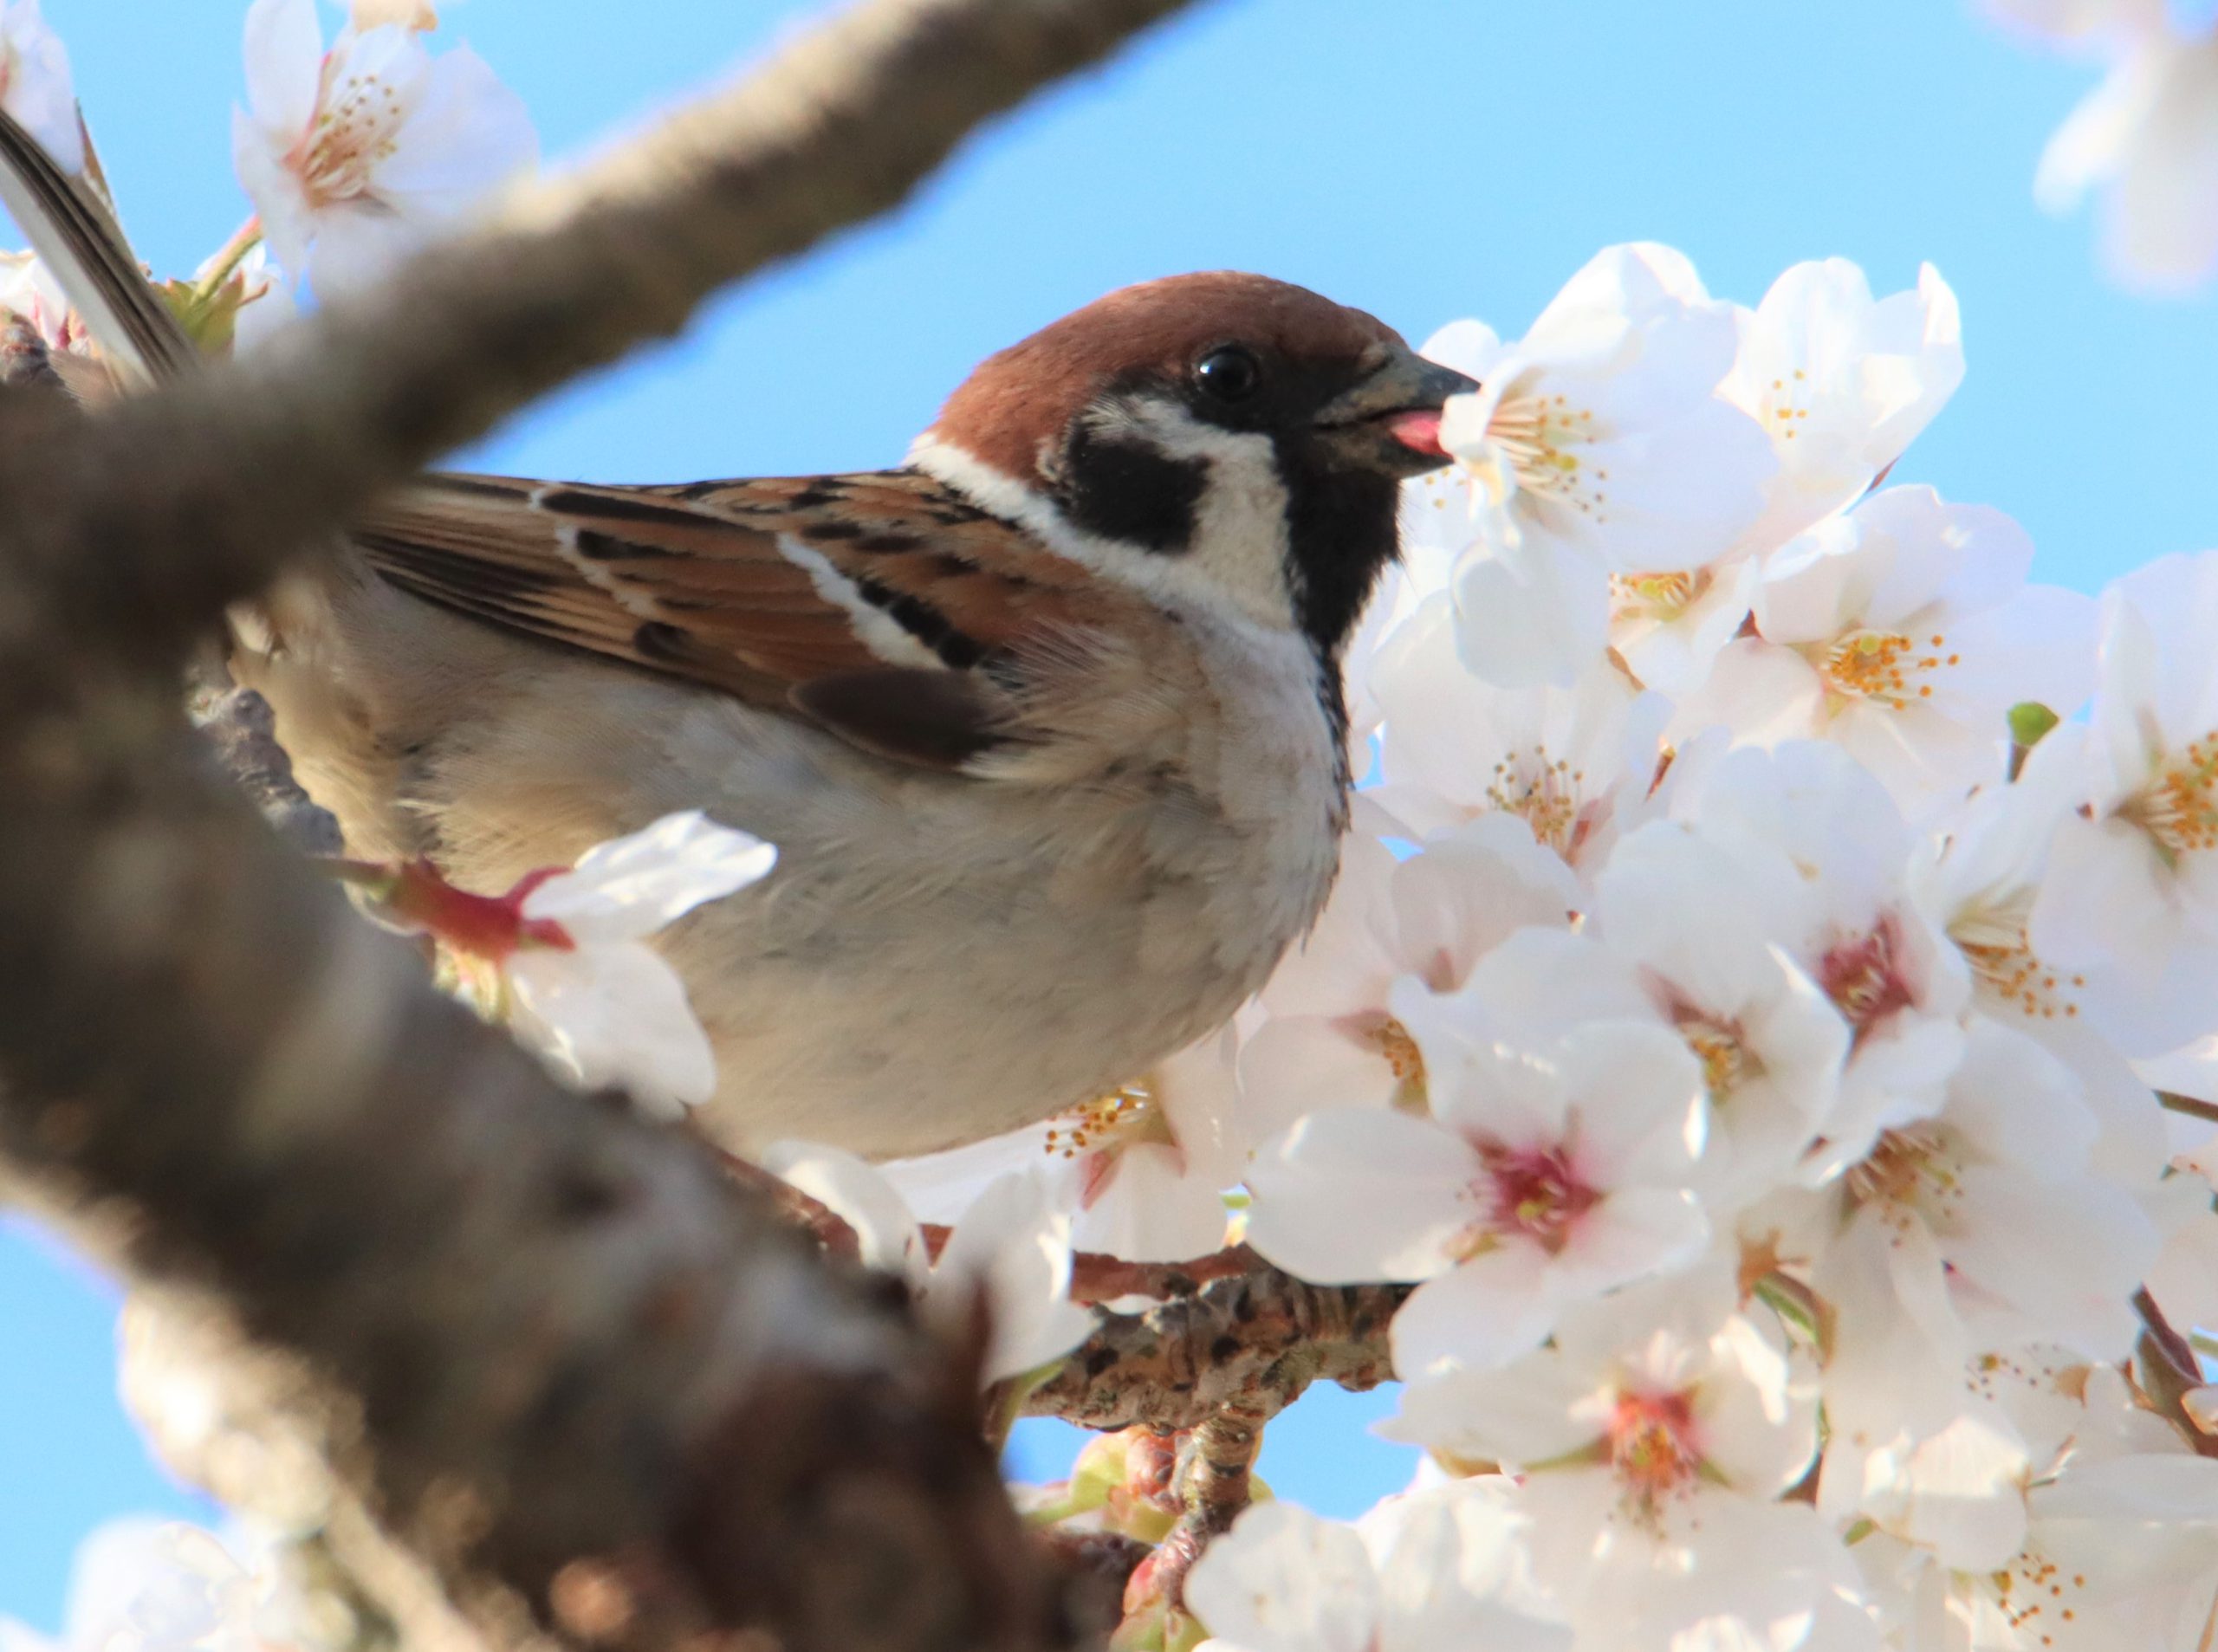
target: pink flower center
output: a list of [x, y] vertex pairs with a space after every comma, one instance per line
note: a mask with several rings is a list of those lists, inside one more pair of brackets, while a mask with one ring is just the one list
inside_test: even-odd
[[1606, 1435], [1611, 1466], [1625, 1492], [1626, 1503], [1639, 1515], [1652, 1519], [1664, 1502], [1689, 1490], [1698, 1477], [1702, 1462], [1689, 1394], [1683, 1390], [1660, 1394], [1620, 1394]]
[[1958, 1153], [1951, 1150], [1951, 1135], [1928, 1121], [1883, 1131], [1866, 1158], [1849, 1169], [1845, 1180], [1849, 1197], [1858, 1205], [1880, 1205], [1891, 1222], [1920, 1217], [1945, 1222], [1963, 1199], [1962, 1167]]
[[1712, 577], [1706, 569], [1610, 575], [1613, 614], [1621, 619], [1652, 619], [1663, 624], [1676, 620], [1711, 586]]
[[1560, 1145], [1545, 1149], [1513, 1150], [1498, 1146], [1480, 1149], [1487, 1179], [1478, 1190], [1487, 1208], [1486, 1237], [1490, 1240], [1515, 1235], [1538, 1244], [1551, 1255], [1560, 1254], [1568, 1242], [1576, 1221], [1601, 1202], [1603, 1195], [1584, 1180], [1573, 1165], [1569, 1148]]
[[1586, 463], [1601, 434], [1593, 410], [1573, 405], [1564, 393], [1505, 396], [1488, 419], [1488, 437], [1508, 463], [1521, 490], [1576, 510], [1599, 522], [1607, 521], [1607, 472]]
[[1707, 1091], [1713, 1105], [1723, 1105], [1741, 1085], [1761, 1076], [1766, 1069], [1761, 1058], [1748, 1045], [1744, 1030], [1738, 1021], [1721, 1018], [1682, 1001], [1670, 1004], [1671, 1019], [1683, 1041], [1702, 1064]]
[[1568, 860], [1574, 859], [1598, 823], [1601, 808], [1584, 801], [1586, 775], [1566, 759], [1552, 756], [1545, 742], [1537, 742], [1529, 748], [1509, 752], [1495, 763], [1485, 793], [1488, 805], [1523, 818], [1537, 842]]
[[1871, 932], [1839, 942], [1820, 960], [1818, 971], [1819, 984], [1846, 1019], [1858, 1040], [1891, 1015], [1916, 1003], [1916, 992], [1903, 958], [1898, 921], [1890, 914], [1883, 917]]
[[1390, 1104], [1399, 1110], [1422, 1115], [1427, 1111], [1428, 1077], [1422, 1049], [1400, 1020], [1381, 1012], [1366, 1012], [1344, 1018], [1338, 1023], [1340, 1030], [1384, 1059], [1396, 1083]]
[[1949, 934], [1967, 959], [1975, 981], [1984, 990], [2030, 1020], [2075, 1019], [2080, 1011], [2072, 994], [2086, 986], [2085, 975], [2065, 973], [2047, 966], [2032, 948], [2028, 934], [2032, 892], [2026, 891], [1995, 907], [1963, 912], [1949, 925]]

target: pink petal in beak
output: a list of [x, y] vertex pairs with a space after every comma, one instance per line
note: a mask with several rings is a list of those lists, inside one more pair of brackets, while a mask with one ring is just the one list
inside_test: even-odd
[[1442, 414], [1437, 411], [1416, 411], [1394, 415], [1386, 422], [1390, 433], [1404, 445], [1417, 452], [1429, 457], [1450, 457], [1441, 441]]

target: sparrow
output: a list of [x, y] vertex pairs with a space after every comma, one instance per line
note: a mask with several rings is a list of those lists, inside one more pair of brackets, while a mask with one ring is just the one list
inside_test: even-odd
[[[1117, 290], [983, 361], [892, 470], [632, 486], [428, 474], [366, 511], [340, 554], [290, 574], [234, 620], [232, 674], [267, 697], [302, 784], [338, 818], [353, 857], [429, 859], [460, 887], [491, 893], [676, 810], [695, 808], [778, 845], [776, 871], [658, 936], [717, 1051], [719, 1088], [695, 1120], [735, 1152], [796, 1137], [883, 1159], [977, 1141], [1103, 1096], [1228, 1020], [1315, 919], [1333, 881], [1351, 790], [1340, 658], [1376, 580], [1397, 554], [1400, 483], [1448, 462], [1437, 436], [1443, 401], [1477, 387], [1367, 314], [1257, 274], [1180, 275]], [[101, 338], [159, 378], [190, 353], [111, 223], [18, 132], [0, 129], [0, 188]]]

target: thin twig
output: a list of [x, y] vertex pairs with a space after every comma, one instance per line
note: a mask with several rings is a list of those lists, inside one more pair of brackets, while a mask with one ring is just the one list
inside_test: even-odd
[[2218, 1439], [2206, 1434], [2195, 1425], [2183, 1403], [2185, 1394], [2207, 1383], [2201, 1364], [2191, 1344], [2172, 1326], [2146, 1287], [2136, 1292], [2132, 1302], [2145, 1327], [2136, 1349], [2143, 1390], [2157, 1411], [2176, 1424], [2199, 1455], [2218, 1459]]
[[2167, 1111], [2212, 1123], [2218, 1123], [2218, 1105], [2174, 1092], [2158, 1091], [2156, 1094], [2161, 1105]]
[[1248, 1274], [1263, 1265], [1256, 1254], [1243, 1245], [1186, 1261], [1171, 1263], [1134, 1263], [1101, 1254], [1080, 1252], [1073, 1258], [1071, 1299], [1080, 1303], [1097, 1304], [1129, 1297], [1144, 1297], [1163, 1301], [1189, 1297], [1213, 1280]]
[[1275, 1396], [1267, 1398], [1250, 1396], [1227, 1403], [1183, 1437], [1180, 1443], [1182, 1511], [1178, 1521], [1151, 1559], [1147, 1585], [1183, 1609], [1184, 1580], [1191, 1567], [1213, 1540], [1228, 1531], [1252, 1499], [1252, 1469], [1262, 1446], [1264, 1426], [1280, 1406]]
[[831, 1208], [799, 1188], [752, 1162], [703, 1140], [705, 1146], [715, 1154], [732, 1181], [763, 1199], [788, 1225], [812, 1236], [827, 1255], [846, 1260], [855, 1260], [860, 1254], [860, 1241], [853, 1226]]

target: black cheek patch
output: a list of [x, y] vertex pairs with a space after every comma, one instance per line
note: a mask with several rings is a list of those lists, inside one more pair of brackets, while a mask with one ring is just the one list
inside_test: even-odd
[[1209, 460], [1201, 457], [1178, 458], [1138, 441], [1104, 439], [1082, 428], [1070, 444], [1064, 468], [1061, 502], [1071, 521], [1089, 534], [1138, 546], [1158, 554], [1175, 554], [1190, 550], [1197, 531], [1198, 509], [1209, 476]]

